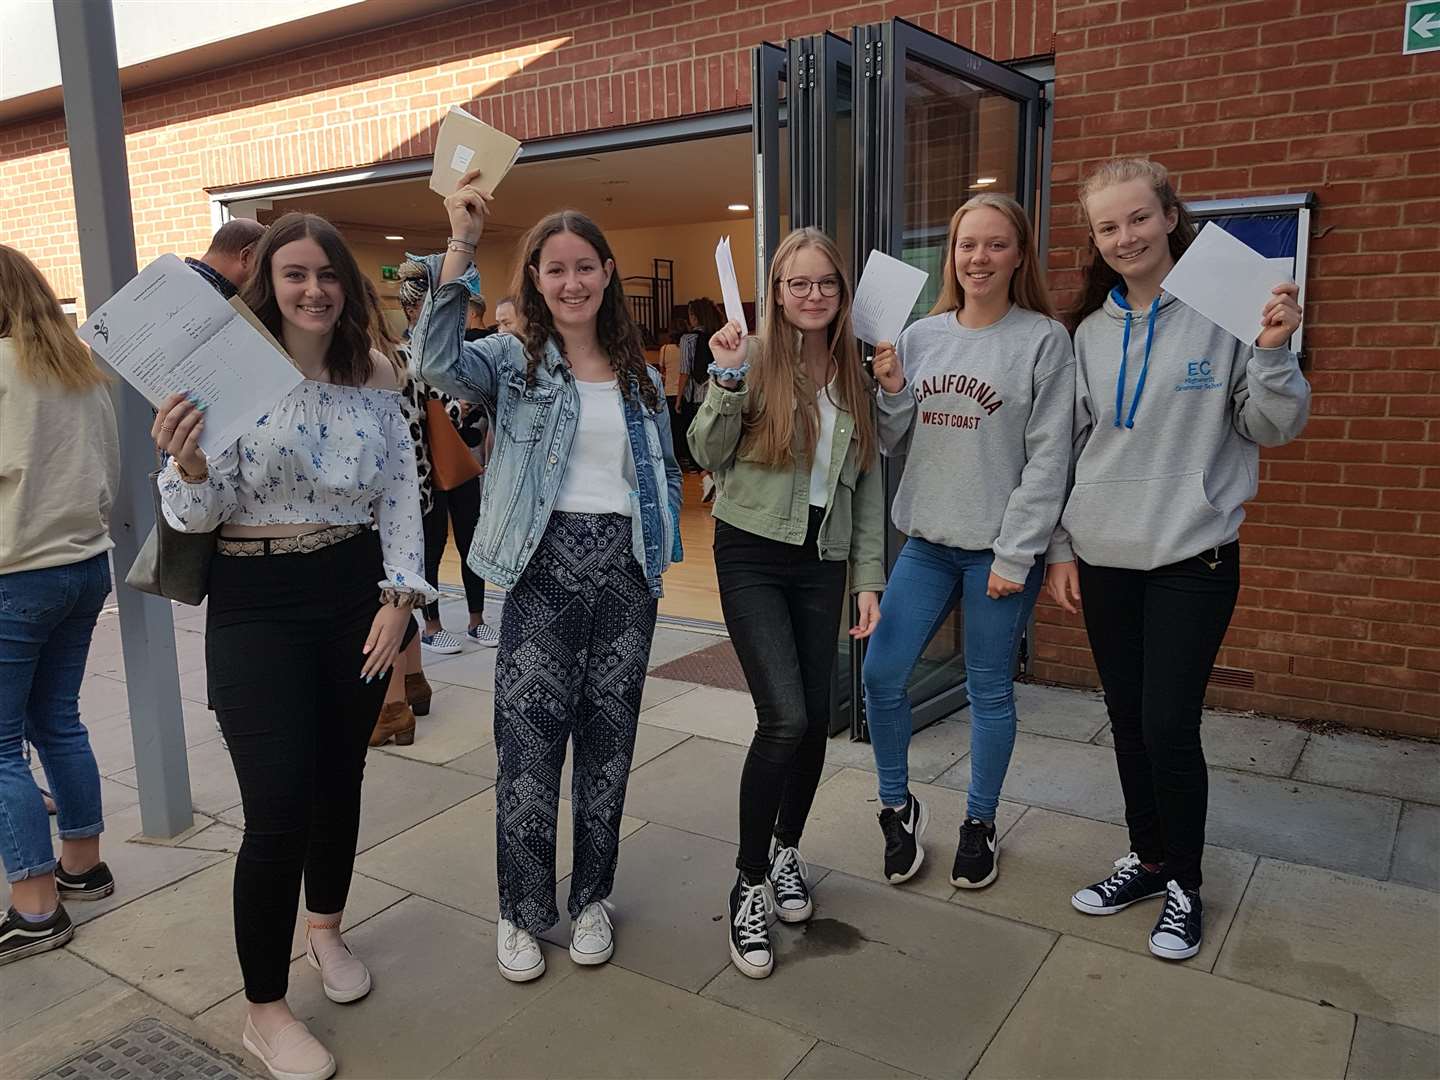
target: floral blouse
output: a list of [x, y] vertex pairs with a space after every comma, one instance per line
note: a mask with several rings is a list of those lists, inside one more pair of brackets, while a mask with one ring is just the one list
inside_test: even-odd
[[422, 594], [428, 600], [438, 599], [438, 592], [424, 579], [423, 542], [414, 448], [402, 413], [399, 393], [372, 388], [345, 386], [306, 380], [289, 393], [245, 435], [209, 462], [207, 480], [194, 485], [181, 481], [172, 458], [157, 478], [165, 520], [180, 531], [196, 533], [214, 530], [224, 523], [247, 526], [313, 523], [329, 525], [375, 524], [381, 543], [385, 577], [378, 585]]

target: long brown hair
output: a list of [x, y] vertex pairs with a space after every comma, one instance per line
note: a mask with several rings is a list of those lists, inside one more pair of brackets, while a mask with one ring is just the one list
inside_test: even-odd
[[827, 330], [829, 352], [837, 367], [838, 405], [853, 416], [860, 468], [868, 470], [876, 453], [878, 442], [873, 407], [873, 382], [863, 369], [851, 324], [852, 291], [838, 247], [818, 229], [806, 227], [792, 231], [776, 249], [770, 268], [766, 314], [760, 331], [761, 357], [749, 377], [751, 394], [757, 404], [746, 414], [742, 439], [748, 458], [773, 468], [795, 464], [797, 436], [804, 459], [812, 459], [819, 430], [819, 414], [813, 387], [801, 357], [801, 334], [784, 315], [780, 291], [797, 251], [814, 247], [830, 261], [841, 282], [840, 305]]
[[524, 339], [527, 355], [527, 378], [533, 385], [536, 368], [551, 340], [564, 357], [564, 343], [543, 296], [530, 271], [538, 272], [542, 247], [550, 237], [570, 232], [594, 248], [602, 264], [610, 262], [613, 268], [598, 309], [596, 330], [598, 343], [607, 356], [622, 394], [630, 400], [632, 383], [637, 386], [642, 403], [653, 413], [660, 408], [658, 392], [648, 373], [640, 331], [632, 319], [624, 295], [622, 279], [611, 248], [602, 231], [589, 217], [575, 210], [560, 210], [545, 217], [532, 228], [520, 247], [523, 253], [513, 291], [524, 326]]
[[371, 331], [378, 315], [372, 314], [370, 297], [355, 259], [337, 230], [325, 219], [315, 214], [291, 211], [272, 224], [257, 244], [252, 272], [239, 296], [278, 340], [283, 341], [283, 321], [275, 296], [272, 265], [275, 252], [287, 244], [303, 238], [313, 239], [324, 252], [340, 283], [344, 300], [325, 359], [326, 371], [335, 383], [362, 387], [367, 384], [373, 372]]
[[1003, 215], [1014, 229], [1022, 257], [1020, 265], [1012, 275], [1008, 287], [1011, 303], [1056, 319], [1056, 313], [1040, 269], [1033, 228], [1022, 206], [1013, 199], [1003, 194], [984, 192], [972, 197], [956, 210], [949, 224], [941, 292], [930, 314], [934, 315], [958, 311], [964, 307], [965, 294], [959, 282], [955, 262], [955, 244], [961, 222], [967, 213], [983, 207], [995, 210]]
[[[1123, 158], [1104, 162], [1093, 170], [1081, 185], [1078, 198], [1082, 215], [1089, 227], [1088, 199], [1096, 192], [1117, 184], [1139, 179], [1147, 182], [1155, 193], [1164, 214], [1176, 211], [1177, 223], [1168, 235], [1168, 248], [1173, 260], [1178, 261], [1195, 238], [1196, 228], [1188, 210], [1179, 199], [1165, 166], [1147, 159]], [[1090, 314], [1102, 307], [1107, 296], [1124, 279], [1104, 259], [1095, 244], [1092, 229], [1088, 241], [1092, 259], [1083, 272], [1081, 294], [1067, 315], [1072, 331]]]
[[56, 384], [68, 390], [83, 390], [109, 381], [62, 312], [59, 302], [46, 279], [27, 257], [8, 246], [0, 245], [0, 338], [11, 338], [17, 352], [19, 372], [30, 382]]

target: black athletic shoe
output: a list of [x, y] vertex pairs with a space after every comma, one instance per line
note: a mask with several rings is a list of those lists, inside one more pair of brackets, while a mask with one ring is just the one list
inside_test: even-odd
[[32, 922], [23, 918], [12, 906], [0, 923], [0, 965], [62, 946], [74, 936], [74, 926], [62, 903], [50, 918], [42, 922]]
[[756, 885], [747, 885], [742, 876], [737, 881], [731, 892], [729, 900], [730, 930], [730, 952], [733, 964], [745, 975], [757, 979], [768, 977], [773, 969], [773, 956], [770, 945], [768, 919], [772, 908], [768, 880]]
[[1138, 857], [1132, 852], [1114, 863], [1115, 871], [1107, 878], [1075, 893], [1072, 897], [1072, 906], [1082, 913], [1101, 916], [1114, 914], [1138, 902], [1166, 894], [1166, 879], [1164, 875], [1145, 869]]
[[808, 888], [807, 877], [808, 868], [797, 847], [781, 845], [776, 839], [772, 844], [771, 864], [768, 877], [773, 892], [776, 916], [784, 923], [797, 923], [807, 921], [813, 914], [814, 905]]
[[967, 818], [960, 827], [958, 843], [950, 882], [958, 888], [977, 889], [990, 885], [998, 875], [998, 838], [994, 823], [988, 824], [976, 818]]
[[887, 807], [879, 813], [879, 823], [885, 838], [884, 859], [884, 872], [887, 880], [893, 884], [903, 883], [915, 875], [923, 864], [924, 850], [919, 842], [929, 821], [926, 807], [910, 793], [902, 811]]
[[57, 862], [54, 872], [57, 889], [62, 900], [91, 901], [98, 900], [113, 894], [116, 882], [104, 861], [82, 874], [70, 874]]
[[1150, 938], [1150, 951], [1158, 957], [1173, 960], [1183, 960], [1194, 956], [1200, 950], [1202, 938], [1202, 903], [1199, 893], [1182, 889], [1174, 880], [1167, 882], [1165, 904]]

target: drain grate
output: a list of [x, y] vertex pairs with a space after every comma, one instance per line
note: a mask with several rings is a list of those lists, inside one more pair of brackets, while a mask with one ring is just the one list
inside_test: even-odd
[[750, 689], [732, 644], [726, 639], [714, 645], [685, 655], [677, 659], [651, 669], [650, 675], [662, 678], [745, 692]]
[[100, 1040], [92, 1047], [41, 1074], [36, 1080], [188, 1080], [254, 1080], [252, 1075], [198, 1042], [153, 1018], [143, 1018]]

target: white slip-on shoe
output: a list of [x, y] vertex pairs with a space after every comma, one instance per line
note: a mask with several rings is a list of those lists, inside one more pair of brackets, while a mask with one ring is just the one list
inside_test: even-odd
[[336, 1071], [336, 1060], [300, 1020], [294, 1020], [269, 1041], [261, 1037], [248, 1016], [241, 1042], [246, 1049], [259, 1058], [274, 1080], [328, 1080]]

